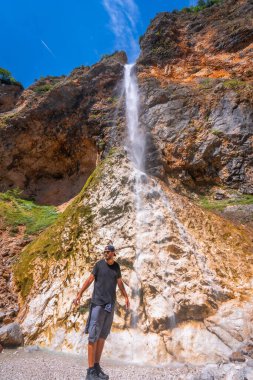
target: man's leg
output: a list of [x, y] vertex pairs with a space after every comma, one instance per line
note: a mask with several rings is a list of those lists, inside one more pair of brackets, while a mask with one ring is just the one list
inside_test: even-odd
[[95, 355], [95, 360], [94, 367], [97, 373], [99, 379], [104, 380], [108, 380], [109, 378], [109, 376], [105, 374], [100, 366], [100, 361], [103, 349], [104, 348], [105, 338], [99, 338], [97, 342], [96, 350]]
[[114, 308], [109, 314], [107, 311], [104, 311], [105, 315], [105, 318], [102, 330], [101, 331], [97, 344], [96, 352], [95, 357], [95, 362], [94, 366], [97, 372], [99, 379], [104, 380], [108, 380], [109, 376], [105, 374], [100, 366], [100, 361], [104, 346], [105, 341], [110, 332], [111, 327], [113, 319], [114, 312]]
[[102, 307], [100, 306], [95, 306], [92, 308], [88, 331], [89, 332], [88, 345], [88, 366], [86, 380], [92, 380], [99, 379], [97, 372], [95, 368], [95, 360], [97, 348], [97, 344], [103, 325], [105, 316], [104, 315], [104, 311]]
[[101, 358], [102, 352], [104, 347], [105, 339], [101, 338], [99, 338], [97, 342], [95, 354], [95, 363], [99, 363]]
[[89, 368], [93, 368], [96, 361], [97, 344], [99, 342], [88, 342], [88, 362]]

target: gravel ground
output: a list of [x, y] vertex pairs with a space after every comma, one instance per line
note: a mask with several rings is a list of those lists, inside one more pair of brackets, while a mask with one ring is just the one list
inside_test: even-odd
[[[5, 349], [0, 355], [0, 380], [84, 380], [86, 375], [86, 368], [87, 362], [86, 358], [75, 355], [52, 352], [41, 350], [36, 350], [36, 348], [21, 348], [17, 349]], [[240, 364], [208, 365], [204, 367], [196, 367], [189, 365], [174, 365], [163, 367], [153, 367], [133, 365], [122, 363], [113, 363], [108, 361], [102, 363], [105, 372], [109, 374], [111, 380], [210, 380], [253, 380], [253, 365], [250, 361], [248, 364]]]
[[[75, 355], [51, 352], [42, 350], [38, 350], [30, 348], [21, 348], [17, 349], [5, 349], [0, 355], [0, 380], [80, 380], [85, 379], [87, 362], [88, 359]], [[154, 380], [185, 380], [191, 377], [187, 375], [197, 373], [198, 369], [190, 368], [186, 365], [182, 366], [169, 367], [146, 367], [135, 365], [129, 365], [122, 363], [103, 362], [103, 368], [109, 375], [111, 380], [133, 380], [137, 379]]]

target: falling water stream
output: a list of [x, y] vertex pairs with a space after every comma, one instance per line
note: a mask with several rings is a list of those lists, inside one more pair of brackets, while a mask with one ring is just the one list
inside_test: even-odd
[[139, 129], [139, 100], [137, 80], [134, 71], [134, 64], [126, 64], [125, 67], [124, 83], [126, 102], [126, 116], [129, 142], [127, 147], [129, 155], [134, 167], [135, 181], [136, 221], [136, 252], [134, 266], [134, 270], [131, 277], [131, 289], [133, 289], [132, 300], [133, 298], [132, 313], [132, 322], [131, 320], [132, 327], [137, 327], [138, 319], [138, 309], [140, 305], [140, 288], [139, 271], [142, 248], [141, 245], [141, 235], [140, 231], [141, 225], [141, 211], [143, 210], [141, 192], [142, 187], [141, 183], [145, 176], [145, 167], [144, 163], [145, 149], [145, 134]]
[[[124, 81], [126, 104], [126, 115], [128, 135], [128, 141], [127, 148], [129, 156], [134, 168], [135, 180], [136, 225], [136, 249], [134, 267], [130, 281], [130, 286], [132, 290], [132, 328], [138, 328], [138, 315], [141, 305], [141, 296], [140, 292], [141, 286], [141, 272], [143, 264], [154, 260], [150, 247], [147, 242], [155, 241], [157, 231], [164, 229], [165, 213], [170, 219], [186, 254], [191, 253], [195, 256], [196, 264], [199, 269], [200, 277], [205, 273], [205, 279], [212, 281], [212, 274], [206, 265], [205, 258], [200, 248], [195, 240], [188, 233], [182, 224], [178, 219], [170, 201], [157, 180], [147, 175], [145, 171], [145, 160], [146, 142], [145, 133], [139, 122], [139, 99], [138, 86], [134, 68], [134, 64], [126, 64], [125, 69]], [[170, 307], [168, 306], [168, 316], [171, 329], [176, 327], [175, 304], [173, 295], [168, 288], [168, 304], [170, 303]], [[147, 221], [150, 220], [150, 215], [154, 216], [152, 222], [152, 232], [147, 233]], [[160, 254], [163, 255], [162, 246]], [[152, 198], [147, 202], [146, 200]], [[160, 202], [159, 204], [154, 202]], [[147, 236], [148, 234], [153, 236]]]

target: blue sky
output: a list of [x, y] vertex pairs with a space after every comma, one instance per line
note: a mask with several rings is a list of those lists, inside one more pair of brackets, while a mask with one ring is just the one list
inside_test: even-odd
[[42, 76], [53, 75], [69, 74], [71, 70], [80, 65], [90, 65], [98, 61], [103, 54], [109, 54], [116, 50], [125, 49], [131, 62], [138, 54], [138, 37], [144, 33], [152, 18], [159, 12], [177, 9], [194, 4], [195, 0], [74, 0], [70, 1], [64, 0], [8, 0], [1, 3], [1, 20], [0, 27], [1, 35], [0, 66], [10, 70], [15, 78], [23, 83], [25, 87], [29, 85]]

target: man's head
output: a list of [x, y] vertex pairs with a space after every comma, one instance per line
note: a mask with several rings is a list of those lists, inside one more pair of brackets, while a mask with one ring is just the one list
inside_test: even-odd
[[106, 260], [109, 260], [113, 258], [115, 254], [115, 249], [113, 245], [107, 245], [104, 249], [104, 253]]

